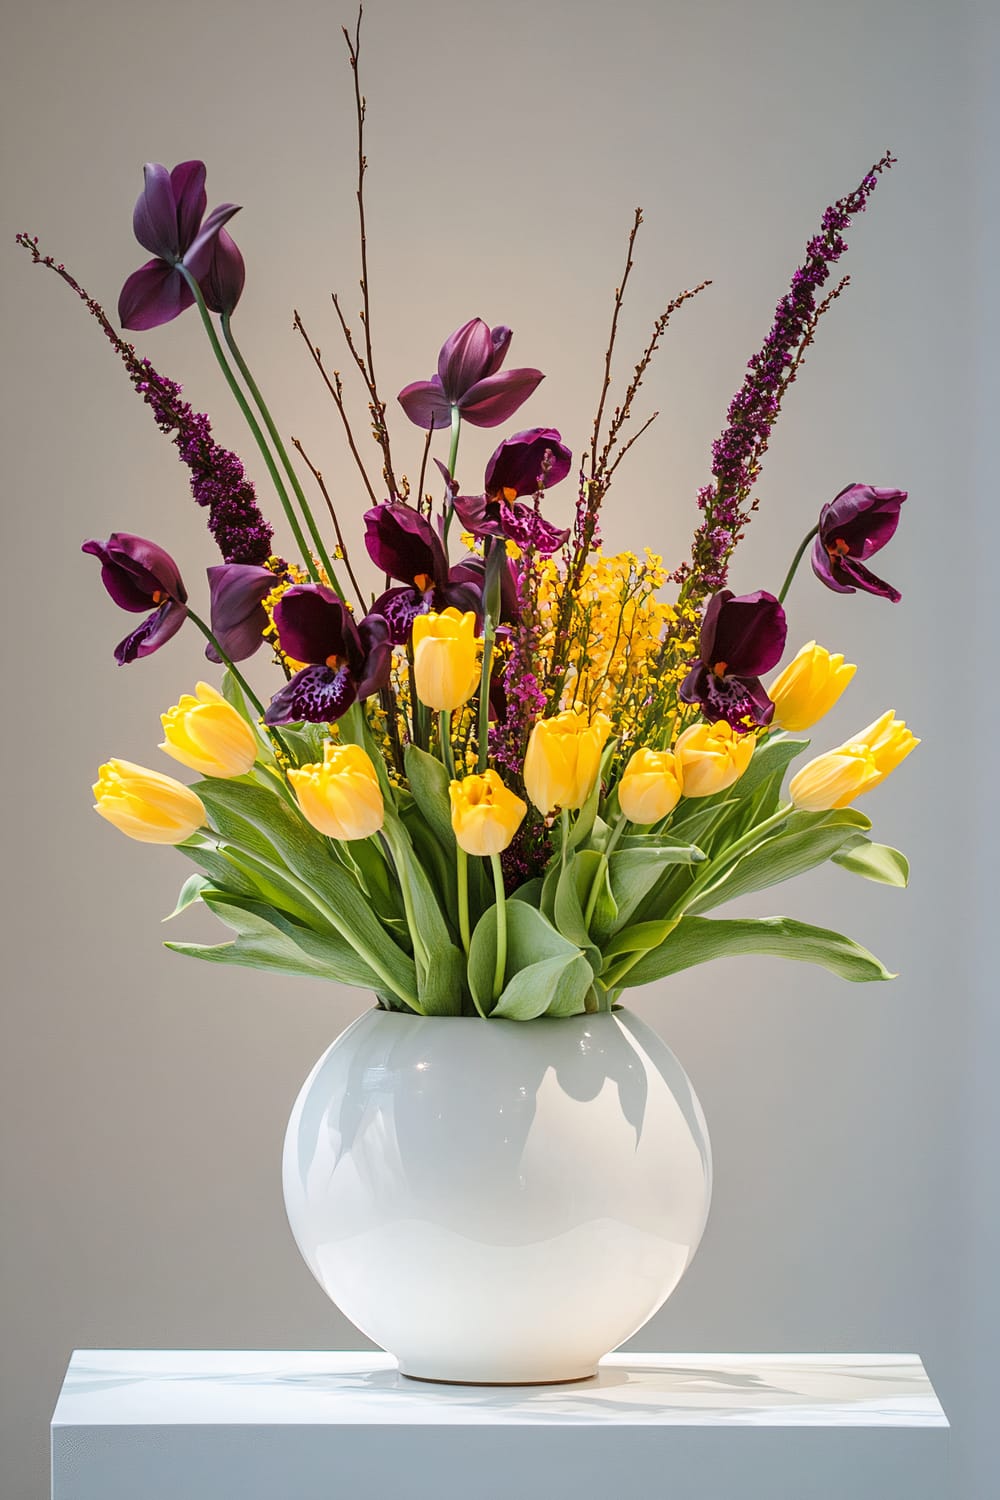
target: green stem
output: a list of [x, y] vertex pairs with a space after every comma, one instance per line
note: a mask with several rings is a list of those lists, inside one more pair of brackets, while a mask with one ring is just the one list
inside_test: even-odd
[[493, 990], [493, 999], [494, 1005], [498, 1001], [504, 986], [507, 952], [507, 934], [506, 901], [500, 856], [494, 853], [490, 858], [493, 876], [497, 911], [497, 935], [496, 963]]
[[487, 612], [484, 618], [483, 651], [479, 696], [477, 733], [478, 739], [478, 755], [477, 768], [480, 775], [487, 769], [489, 749], [489, 724], [490, 690], [495, 632], [495, 625], [491, 614]]
[[429, 956], [420, 932], [413, 905], [412, 890], [406, 865], [405, 857], [400, 857], [393, 846], [390, 838], [390, 846], [393, 850], [394, 861], [402, 895], [405, 915], [411, 938], [415, 961], [418, 967], [426, 976], [429, 966]]
[[561, 822], [562, 843], [561, 848], [561, 868], [565, 872], [567, 862], [570, 828], [570, 814], [568, 808], [561, 808]]
[[458, 406], [454, 405], [451, 408], [451, 438], [448, 463], [448, 471], [451, 478], [455, 478], [455, 472], [461, 425], [461, 414]]
[[329, 584], [343, 602], [345, 596], [297, 474], [291, 462], [285, 446], [269, 410], [232, 333], [229, 314], [222, 314], [221, 321], [223, 334], [230, 351], [243, 377], [264, 422], [280, 461], [298, 501], [313, 540], [316, 552], [322, 562]]
[[[185, 606], [189, 617], [217, 653], [263, 721], [266, 711], [261, 701], [234, 662], [225, 652], [217, 638], [209, 627], [189, 606]], [[271, 726], [265, 726], [269, 735], [285, 757], [293, 764], [293, 758], [279, 731]]]
[[794, 806], [789, 803], [777, 809], [769, 818], [754, 826], [721, 853], [719, 857], [706, 862], [700, 875], [696, 876], [682, 899], [669, 915], [679, 918], [706, 888], [711, 886], [744, 854], [755, 847], [761, 839], [786, 820]]
[[305, 564], [314, 582], [319, 580], [318, 571], [285, 487], [280, 477], [273, 457], [258, 423], [230, 367], [217, 335], [198, 283], [181, 263], [176, 267], [184, 277], [195, 298], [212, 350], [263, 457]]
[[456, 776], [453, 748], [451, 740], [451, 711], [443, 710], [438, 713], [439, 737], [442, 761], [450, 780], [454, 780]]
[[470, 951], [471, 937], [469, 902], [468, 854], [459, 844], [456, 848], [457, 856], [457, 879], [459, 922], [462, 945], [467, 957]]
[[584, 914], [584, 926], [589, 930], [590, 924], [609, 864], [609, 859], [629, 820], [622, 814], [611, 833], [594, 876]]
[[819, 529], [818, 524], [806, 535], [795, 554], [778, 596], [778, 602], [783, 603], [800, 562], [810, 542], [818, 535]]

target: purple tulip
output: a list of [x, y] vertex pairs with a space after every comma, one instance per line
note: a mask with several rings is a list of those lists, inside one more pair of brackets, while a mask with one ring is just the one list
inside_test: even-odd
[[98, 557], [102, 566], [102, 582], [114, 602], [124, 610], [137, 613], [153, 609], [144, 621], [115, 647], [115, 657], [119, 664], [126, 664], [155, 652], [179, 630], [187, 614], [185, 603], [187, 595], [176, 564], [170, 556], [155, 543], [131, 534], [115, 532], [104, 542], [89, 540], [82, 545], [82, 552]]
[[[118, 314], [123, 328], [142, 331], [171, 321], [194, 302], [194, 295], [180, 269], [182, 265], [199, 284], [209, 273], [221, 227], [240, 209], [238, 205], [222, 204], [204, 218], [207, 203], [204, 162], [191, 161], [178, 164], [171, 172], [158, 163], [144, 166], [144, 187], [134, 208], [133, 225], [136, 240], [154, 256], [126, 280], [119, 297]], [[230, 292], [235, 282], [233, 257], [224, 250], [222, 258], [228, 262], [225, 275]]]
[[812, 565], [815, 574], [826, 586], [837, 592], [855, 593], [858, 589], [897, 602], [902, 598], [899, 591], [873, 574], [863, 565], [865, 560], [878, 551], [891, 539], [898, 525], [900, 505], [907, 499], [907, 492], [855, 484], [847, 487], [821, 509], [819, 531], [812, 554]]
[[512, 337], [511, 329], [501, 326], [492, 329], [479, 318], [469, 321], [451, 335], [440, 349], [437, 374], [427, 381], [413, 382], [400, 392], [398, 398], [410, 420], [423, 429], [448, 427], [452, 420], [452, 408], [457, 408], [463, 419], [475, 426], [492, 427], [508, 420], [531, 394], [544, 377], [539, 370], [524, 368], [500, 371]]
[[386, 619], [392, 644], [405, 645], [409, 639], [414, 619], [417, 615], [453, 606], [462, 611], [482, 611], [481, 593], [470, 581], [461, 579], [450, 569], [442, 541], [430, 523], [414, 509], [401, 502], [386, 502], [367, 511], [364, 516], [366, 527], [365, 545], [371, 558], [378, 568], [406, 586], [389, 589], [372, 605], [372, 612]]
[[[234, 662], [244, 660], [254, 654], [263, 642], [263, 635], [270, 621], [262, 602], [274, 589], [278, 581], [273, 573], [262, 567], [246, 564], [224, 564], [207, 568], [211, 606], [211, 629], [227, 658]], [[216, 663], [222, 659], [210, 643], [206, 648], [206, 656]]]
[[[569, 535], [568, 529], [556, 528], [537, 512], [534, 505], [519, 498], [538, 493], [565, 478], [572, 464], [572, 455], [555, 429], [537, 428], [519, 433], [503, 442], [495, 451], [487, 464], [483, 496], [453, 496], [454, 508], [463, 524], [477, 537], [493, 536], [512, 540], [522, 548], [530, 548], [543, 555], [550, 555], [564, 545]], [[439, 464], [447, 480], [447, 471]]]
[[697, 702], [709, 721], [725, 720], [734, 728], [746, 728], [748, 723], [763, 726], [771, 722], [775, 708], [759, 678], [776, 665], [783, 653], [787, 629], [784, 609], [773, 595], [763, 591], [737, 597], [727, 588], [713, 595], [705, 609], [699, 641], [699, 658], [679, 687], [679, 696], [687, 703]]
[[291, 586], [275, 606], [274, 618], [281, 650], [292, 659], [308, 663], [273, 697], [265, 716], [265, 724], [276, 725], [301, 722], [328, 723], [339, 719], [355, 701], [361, 701], [388, 684], [392, 649], [385, 620], [376, 615], [367, 615], [357, 626], [348, 610], [327, 585], [311, 584]]
[[245, 280], [245, 264], [241, 253], [226, 229], [220, 227], [215, 242], [211, 261], [205, 275], [199, 283], [207, 306], [214, 313], [229, 315], [235, 310], [243, 291]]

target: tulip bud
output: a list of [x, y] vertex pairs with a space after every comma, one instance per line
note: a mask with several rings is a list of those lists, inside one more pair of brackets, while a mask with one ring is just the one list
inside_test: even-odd
[[600, 768], [602, 751], [611, 729], [611, 722], [604, 713], [598, 712], [590, 720], [585, 713], [567, 709], [551, 718], [538, 721], [531, 732], [525, 758], [523, 776], [529, 799], [546, 816], [555, 808], [578, 809], [586, 802], [594, 787]]
[[691, 726], [679, 736], [674, 746], [674, 753], [685, 798], [700, 798], [727, 789], [741, 777], [749, 765], [756, 743], [754, 735], [736, 733], [727, 722], [721, 720], [715, 723], [700, 722]]
[[920, 742], [902, 721], [894, 719], [894, 710], [889, 710], [848, 742], [806, 764], [789, 783], [789, 794], [795, 806], [807, 811], [824, 811], [849, 805], [856, 797], [880, 784]]
[[358, 745], [327, 742], [323, 762], [289, 770], [288, 775], [304, 818], [318, 831], [338, 840], [347, 841], [366, 838], [378, 831], [384, 823], [384, 801], [375, 768], [366, 752]]
[[481, 774], [450, 782], [451, 823], [459, 846], [468, 854], [486, 856], [498, 854], [508, 847], [527, 812], [527, 804], [508, 789], [494, 769], [487, 769]]
[[803, 647], [768, 688], [768, 694], [775, 706], [772, 725], [794, 732], [808, 729], [827, 713], [839, 699], [857, 670], [855, 665], [846, 663], [842, 654], [832, 654], [812, 640]]
[[679, 769], [673, 752], [641, 748], [634, 753], [625, 769], [618, 788], [619, 803], [622, 812], [631, 822], [642, 825], [649, 825], [659, 821], [673, 810], [680, 798], [682, 792]]
[[186, 840], [207, 821], [206, 811], [200, 799], [191, 789], [170, 777], [127, 761], [113, 759], [99, 768], [99, 781], [93, 787], [96, 811], [126, 835], [141, 842], [176, 845]]
[[478, 650], [482, 642], [476, 635], [476, 615], [470, 611], [462, 613], [452, 606], [439, 613], [432, 612], [418, 615], [414, 618], [412, 636], [414, 677], [417, 697], [434, 711], [451, 711], [460, 707], [472, 696], [479, 679]]
[[254, 765], [257, 753], [257, 741], [247, 721], [209, 684], [198, 682], [195, 696], [183, 694], [177, 704], [160, 717], [166, 739], [158, 748], [183, 764], [203, 775], [224, 779], [246, 774]]

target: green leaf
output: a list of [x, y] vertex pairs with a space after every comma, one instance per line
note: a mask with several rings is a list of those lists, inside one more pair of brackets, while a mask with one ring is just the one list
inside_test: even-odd
[[440, 902], [422, 863], [416, 856], [406, 828], [398, 818], [386, 809], [385, 832], [395, 859], [408, 881], [416, 931], [415, 949], [421, 942], [429, 957], [429, 964], [416, 962], [418, 995], [426, 1013], [458, 1015], [462, 1013], [465, 990], [464, 956], [454, 943], [452, 931], [442, 911]]
[[[506, 902], [507, 942], [506, 983], [518, 972], [546, 959], [555, 958], [566, 960], [580, 956], [580, 949], [561, 935], [536, 907], [521, 901]], [[494, 904], [485, 912], [477, 924], [472, 936], [468, 966], [469, 986], [477, 1007], [483, 1015], [489, 1015], [493, 1005], [492, 990], [495, 970], [497, 933], [496, 929], [497, 909]]]
[[322, 935], [292, 922], [264, 904], [206, 891], [201, 899], [238, 935], [234, 942], [214, 946], [177, 943], [165, 944], [171, 950], [211, 961], [263, 968], [289, 974], [324, 978], [368, 989], [379, 988], [379, 978], [358, 956], [350, 945], [335, 935]]
[[832, 857], [833, 862], [852, 872], [870, 880], [901, 888], [907, 887], [909, 876], [909, 864], [905, 856], [894, 848], [874, 842], [859, 834], [849, 839]]
[[[726, 871], [720, 871], [719, 883], [708, 886], [686, 909], [689, 914], [696, 915], [712, 909], [720, 904], [794, 878], [827, 861], [861, 828], [870, 826], [869, 820], [851, 808], [824, 812], [792, 812], [779, 830], [738, 860]], [[719, 861], [725, 861], [725, 848], [719, 850]]]
[[491, 1016], [525, 1021], [549, 1013], [562, 1016], [580, 1013], [585, 1009], [585, 998], [594, 978], [590, 965], [581, 954], [571, 957], [554, 957], [532, 964], [516, 973], [506, 986]]
[[203, 875], [194, 873], [184, 882], [173, 911], [161, 920], [165, 922], [171, 920], [185, 910], [191, 905], [200, 900], [202, 891], [212, 887], [212, 880]]
[[226, 782], [206, 780], [196, 788], [225, 837], [234, 837], [221, 826], [236, 827], [235, 842], [248, 841], [251, 853], [276, 870], [287, 869], [305, 888], [300, 894], [310, 893], [319, 913], [336, 933], [345, 933], [373, 969], [382, 969], [381, 990], [388, 986], [403, 999], [416, 996], [416, 974], [413, 960], [397, 946], [358, 886], [357, 880], [341, 865], [330, 842], [314, 830], [277, 795], [257, 786], [232, 786]]
[[648, 951], [659, 946], [678, 924], [679, 918], [674, 917], [636, 923], [626, 927], [616, 934], [605, 947], [605, 970], [610, 969], [614, 958], [626, 953]]
[[450, 780], [442, 763], [438, 759], [411, 743], [406, 746], [404, 754], [405, 769], [411, 792], [422, 816], [445, 850], [454, 858], [456, 842], [451, 822], [450, 797], [449, 790]]
[[594, 826], [597, 816], [601, 798], [602, 785], [606, 777], [618, 743], [616, 739], [612, 739], [607, 742], [602, 753], [600, 768], [591, 793], [584, 805], [578, 811], [575, 820], [571, 824], [568, 845], [569, 850], [579, 848], [588, 838]]
[[816, 964], [854, 983], [896, 978], [867, 950], [841, 934], [783, 917], [729, 920], [684, 916], [664, 942], [616, 979], [612, 974], [605, 977], [611, 987], [618, 983], [628, 987], [642, 985], [712, 959], [756, 954]]
[[[602, 958], [596, 943], [591, 939], [584, 918], [584, 902], [588, 899], [593, 880], [600, 873], [603, 862], [600, 854], [593, 850], [584, 850], [570, 856], [565, 866], [560, 868], [555, 890], [553, 911], [555, 928], [572, 944], [585, 952], [594, 974], [600, 973]], [[603, 903], [604, 912], [613, 920], [616, 910], [608, 892]], [[603, 906], [599, 896], [597, 906]]]
[[655, 887], [666, 867], [679, 864], [690, 864], [704, 859], [702, 851], [692, 846], [666, 841], [661, 844], [643, 849], [625, 849], [613, 852], [609, 861], [611, 890], [618, 909], [616, 928], [626, 924], [646, 896]]

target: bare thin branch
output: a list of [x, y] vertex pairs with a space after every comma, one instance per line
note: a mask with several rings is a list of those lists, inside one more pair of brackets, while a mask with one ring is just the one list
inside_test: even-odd
[[326, 504], [332, 520], [337, 538], [339, 549], [363, 614], [365, 609], [363, 593], [351, 565], [349, 554], [334, 505], [324, 480], [322, 472], [312, 462], [299, 439], [293, 436], [291, 441], [314, 477]]
[[376, 493], [372, 485], [354, 438], [343, 400], [342, 384], [339, 373], [335, 370], [332, 382], [325, 368], [319, 347], [314, 345], [304, 326], [299, 312], [295, 309], [293, 323], [294, 328], [299, 331], [333, 399], [343, 424], [348, 444], [371, 500], [373, 504], [378, 503]]

